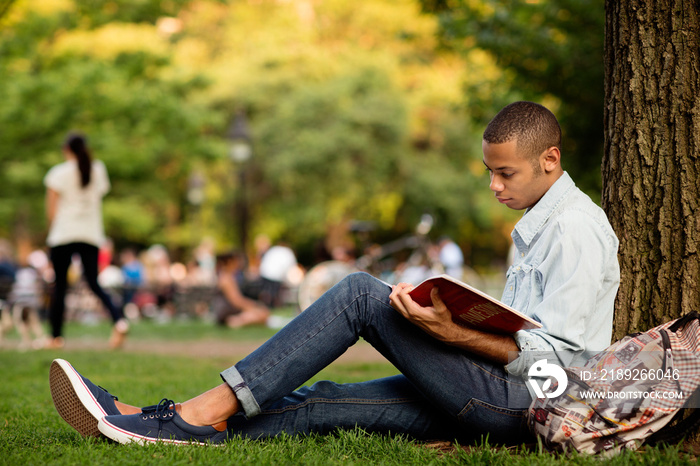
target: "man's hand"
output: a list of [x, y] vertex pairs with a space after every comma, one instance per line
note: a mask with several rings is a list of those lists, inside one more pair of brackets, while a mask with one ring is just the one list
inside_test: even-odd
[[519, 350], [512, 336], [489, 333], [466, 327], [454, 322], [451, 314], [440, 297], [438, 288], [434, 287], [431, 291], [432, 306], [422, 307], [415, 302], [408, 293], [415, 288], [411, 284], [401, 283], [393, 287], [390, 297], [390, 303], [398, 312], [411, 322], [433, 337], [449, 345], [458, 347], [498, 363], [506, 364]]
[[431, 293], [432, 307], [423, 307], [419, 305], [413, 300], [409, 294], [414, 288], [414, 286], [406, 283], [400, 283], [394, 287], [390, 296], [390, 302], [395, 309], [407, 319], [435, 338], [445, 342], [449, 337], [450, 333], [454, 332], [454, 328], [457, 324], [452, 321], [452, 316], [440, 297], [437, 287], [432, 288]]

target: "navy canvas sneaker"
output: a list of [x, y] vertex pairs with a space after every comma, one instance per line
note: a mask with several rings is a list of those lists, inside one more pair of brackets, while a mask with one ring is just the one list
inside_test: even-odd
[[158, 405], [142, 408], [142, 414], [107, 416], [99, 420], [98, 428], [106, 437], [123, 444], [134, 442], [144, 445], [148, 443], [159, 442], [178, 444], [192, 444], [207, 445], [225, 442], [228, 438], [228, 433], [224, 423], [220, 423], [220, 428], [209, 426], [193, 426], [184, 421], [177, 412], [175, 403], [168, 399], [163, 399]]
[[69, 362], [62, 359], [56, 359], [51, 363], [49, 381], [52, 398], [57, 411], [62, 418], [82, 435], [99, 437], [101, 434], [97, 426], [99, 420], [106, 415], [120, 414], [114, 402], [117, 398], [78, 373]]

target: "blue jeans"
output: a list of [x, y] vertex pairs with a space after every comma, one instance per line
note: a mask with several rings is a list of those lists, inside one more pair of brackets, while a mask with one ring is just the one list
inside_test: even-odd
[[[392, 308], [389, 301], [390, 287], [365, 273], [356, 273], [344, 279], [248, 357], [221, 373], [223, 380], [233, 389], [243, 410], [229, 420], [229, 428], [235, 433], [254, 438], [270, 437], [285, 432], [290, 434], [329, 433], [337, 429], [359, 427], [371, 432], [403, 434], [420, 439], [454, 439], [470, 441], [488, 433], [490, 441], [519, 443], [530, 439], [523, 420], [531, 399], [521, 379], [510, 379], [502, 365], [494, 364], [434, 339], [408, 321]], [[359, 383], [341, 384], [325, 381], [295, 390], [345, 352], [362, 337], [399, 369], [401, 375]]]

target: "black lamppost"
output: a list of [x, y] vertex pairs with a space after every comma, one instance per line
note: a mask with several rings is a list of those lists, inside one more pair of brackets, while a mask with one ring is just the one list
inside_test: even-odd
[[190, 221], [191, 225], [191, 238], [192, 248], [197, 244], [197, 232], [200, 228], [199, 226], [198, 228], [200, 208], [205, 199], [205, 188], [206, 180], [200, 171], [193, 171], [188, 178], [187, 200], [192, 208], [192, 213]]
[[237, 113], [229, 129], [228, 136], [230, 140], [230, 157], [236, 166], [239, 183], [238, 195], [236, 202], [236, 210], [233, 216], [238, 219], [239, 237], [241, 249], [245, 250], [247, 240], [249, 216], [247, 197], [247, 168], [248, 162], [252, 155], [252, 147], [247, 118], [244, 111], [240, 110]]

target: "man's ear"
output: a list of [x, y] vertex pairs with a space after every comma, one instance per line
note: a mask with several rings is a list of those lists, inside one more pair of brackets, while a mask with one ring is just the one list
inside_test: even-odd
[[560, 150], [556, 146], [552, 146], [543, 153], [541, 157], [541, 162], [542, 162], [544, 171], [547, 173], [555, 172], [561, 168], [560, 161], [561, 163], [561, 155]]

